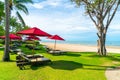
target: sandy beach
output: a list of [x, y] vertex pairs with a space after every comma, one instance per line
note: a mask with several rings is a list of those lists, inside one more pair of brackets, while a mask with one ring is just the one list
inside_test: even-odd
[[[86, 45], [72, 44], [63, 44], [57, 43], [56, 45], [56, 49], [61, 50], [67, 51], [78, 52], [97, 52], [97, 46], [92, 46], [94, 45], [90, 46], [92, 45]], [[112, 46], [107, 46], [107, 52], [116, 53], [120, 53], [120, 47]], [[54, 43], [43, 42], [41, 43], [51, 48], [54, 48]]]

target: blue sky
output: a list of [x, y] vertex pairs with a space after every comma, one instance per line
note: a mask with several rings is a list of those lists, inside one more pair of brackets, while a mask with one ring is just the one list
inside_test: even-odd
[[[21, 13], [27, 25], [31, 26], [32, 27], [37, 27], [51, 34], [57, 34], [69, 41], [69, 40], [84, 41], [96, 41], [97, 39], [97, 34], [96, 36], [97, 31], [96, 28], [93, 23], [88, 16], [84, 14], [84, 9], [82, 7], [78, 8], [75, 7], [75, 4], [73, 4], [69, 1], [71, 0], [32, 0], [36, 2], [33, 4], [29, 4], [27, 5], [30, 14], [27, 17], [25, 14]], [[117, 13], [112, 22], [109, 28], [107, 36], [107, 41], [120, 41], [120, 18], [119, 20], [120, 14], [118, 13]]]

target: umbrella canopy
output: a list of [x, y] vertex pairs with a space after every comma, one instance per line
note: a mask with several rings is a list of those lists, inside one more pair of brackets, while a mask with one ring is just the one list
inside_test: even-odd
[[56, 45], [56, 40], [60, 40], [64, 41], [65, 40], [61, 37], [57, 35], [53, 35], [53, 36], [48, 37], [48, 39], [52, 39], [55, 40], [54, 49], [55, 51]]
[[41, 39], [35, 36], [29, 36], [25, 38], [27, 38], [27, 40], [33, 40], [31, 39], [35, 40], [39, 40]]
[[65, 40], [61, 37], [57, 35], [54, 35], [47, 38], [57, 40], [63, 40], [63, 41]]
[[[14, 34], [9, 34], [9, 38], [12, 39], [17, 40], [21, 40], [22, 38], [21, 37]], [[0, 36], [1, 39], [5, 39], [5, 36]]]
[[51, 35], [35, 27], [34, 28], [30, 28], [26, 30], [21, 31], [16, 34], [18, 34], [31, 35], [36, 36], [34, 35], [39, 36], [51, 36]]
[[[34, 28], [29, 28], [29, 29], [18, 32], [17, 34], [27, 35], [36, 36], [44, 36], [42, 37], [46, 36], [47, 37], [52, 36], [46, 32], [43, 31], [36, 27], [32, 27]], [[33, 45], [34, 45], [34, 44], [33, 43]], [[33, 51], [34, 53], [34, 50]]]

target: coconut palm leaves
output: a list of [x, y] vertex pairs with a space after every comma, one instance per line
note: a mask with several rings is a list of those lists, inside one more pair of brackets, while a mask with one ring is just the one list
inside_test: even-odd
[[4, 3], [0, 1], [0, 24], [3, 19], [5, 14], [4, 11]]
[[9, 4], [10, 10], [15, 10], [16, 12], [16, 14], [19, 19], [23, 25], [24, 27], [25, 25], [25, 23], [22, 17], [23, 16], [21, 16], [19, 11], [21, 11], [25, 13], [27, 16], [29, 14], [28, 10], [25, 4], [29, 3], [33, 3], [33, 1], [31, 0], [9, 0]]

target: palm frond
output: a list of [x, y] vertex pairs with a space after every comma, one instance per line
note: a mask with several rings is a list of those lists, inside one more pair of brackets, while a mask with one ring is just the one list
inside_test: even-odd
[[24, 27], [25, 25], [25, 23], [22, 17], [18, 11], [16, 13], [19, 19], [23, 25]]
[[18, 8], [16, 9], [24, 12], [24, 13], [28, 15], [29, 14], [28, 10], [26, 6], [22, 4], [18, 4], [18, 6], [17, 4], [15, 8]]
[[26, 3], [24, 4], [29, 3], [33, 4], [33, 1], [31, 0], [16, 0], [16, 3]]

